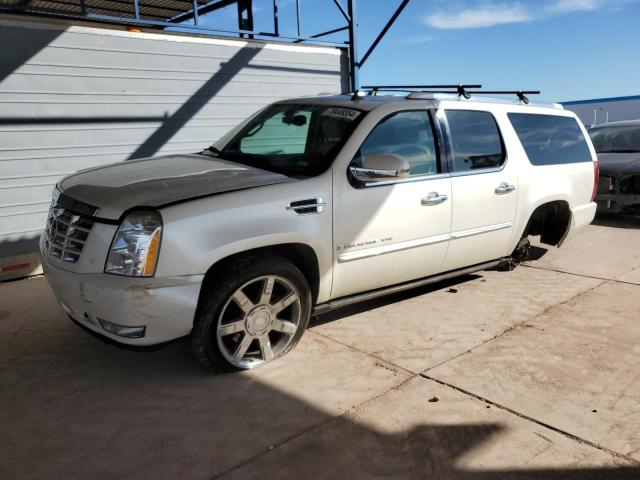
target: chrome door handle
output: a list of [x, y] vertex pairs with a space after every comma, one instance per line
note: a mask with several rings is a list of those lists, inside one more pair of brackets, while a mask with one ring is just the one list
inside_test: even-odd
[[440, 195], [436, 192], [430, 192], [426, 197], [422, 198], [421, 203], [424, 206], [431, 206], [438, 205], [446, 201], [448, 198], [447, 194]]
[[509, 193], [516, 190], [516, 186], [506, 183], [507, 182], [502, 182], [499, 186], [495, 188], [495, 193], [499, 195], [501, 195]]

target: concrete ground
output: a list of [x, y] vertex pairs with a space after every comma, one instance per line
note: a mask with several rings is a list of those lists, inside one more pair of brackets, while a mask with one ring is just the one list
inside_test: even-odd
[[290, 478], [566, 479], [605, 478], [640, 479], [640, 225], [599, 222], [558, 250], [534, 249], [537, 259], [510, 272], [490, 271], [317, 317], [297, 349], [274, 364], [243, 374], [208, 375], [192, 361], [186, 342], [181, 340], [148, 352], [129, 351], [102, 342], [68, 320], [42, 278], [0, 284], [0, 478], [133, 479]]

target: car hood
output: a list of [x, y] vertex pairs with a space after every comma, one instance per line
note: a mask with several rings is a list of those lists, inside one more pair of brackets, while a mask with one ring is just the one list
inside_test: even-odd
[[640, 173], [640, 153], [599, 153], [597, 156], [598, 160], [598, 164], [601, 175], [613, 176], [625, 173]]
[[127, 210], [134, 207], [147, 207], [156, 208], [196, 198], [232, 191], [294, 181], [294, 178], [202, 154], [179, 154], [134, 160], [83, 170], [64, 179], [57, 185], [64, 195], [98, 209], [95, 215], [101, 218], [116, 220]]

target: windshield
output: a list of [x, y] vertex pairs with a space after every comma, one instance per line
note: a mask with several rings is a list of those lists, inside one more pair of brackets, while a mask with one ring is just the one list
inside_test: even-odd
[[621, 126], [603, 127], [595, 128], [589, 131], [590, 136], [597, 153], [627, 153], [640, 152], [640, 126]]
[[314, 176], [326, 170], [346, 140], [364, 115], [362, 111], [350, 108], [319, 105], [289, 104], [276, 104], [266, 108], [228, 133], [209, 149], [220, 158], [291, 176], [302, 177]]

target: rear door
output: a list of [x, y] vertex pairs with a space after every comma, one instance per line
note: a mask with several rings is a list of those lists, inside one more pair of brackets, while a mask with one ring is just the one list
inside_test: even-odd
[[518, 181], [515, 164], [509, 162], [507, 152], [495, 117], [489, 111], [446, 108], [438, 112], [438, 118], [446, 132], [448, 151], [448, 165], [451, 176], [452, 204], [451, 238], [443, 269], [451, 270], [495, 259], [506, 255], [513, 229], [516, 211]]

